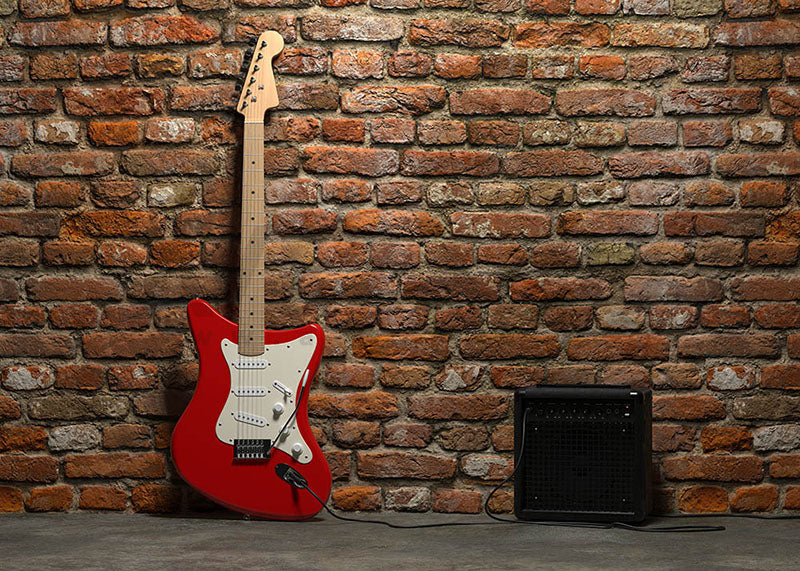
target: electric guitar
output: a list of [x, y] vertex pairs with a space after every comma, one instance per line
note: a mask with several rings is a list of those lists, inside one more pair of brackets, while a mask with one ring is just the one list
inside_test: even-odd
[[330, 469], [309, 427], [307, 409], [309, 389], [323, 353], [324, 333], [317, 323], [293, 330], [272, 331], [264, 329], [264, 114], [279, 103], [272, 70], [272, 60], [283, 50], [283, 38], [275, 31], [262, 32], [255, 47], [236, 110], [244, 116], [239, 297], [239, 325], [224, 318], [206, 302], [195, 298], [188, 305], [188, 317], [200, 359], [200, 375], [193, 398], [177, 423], [172, 436], [172, 457], [178, 473], [195, 489], [218, 504], [242, 513], [265, 518], [295, 520], [312, 517], [322, 507], [308, 492], [299, 490], [276, 476], [276, 465], [287, 464], [302, 474], [322, 501], [327, 501], [331, 486]]

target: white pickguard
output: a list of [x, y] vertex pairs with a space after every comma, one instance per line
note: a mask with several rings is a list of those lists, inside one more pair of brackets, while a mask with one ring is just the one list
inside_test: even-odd
[[[266, 345], [264, 353], [256, 356], [239, 355], [237, 344], [225, 339], [221, 343], [221, 349], [229, 368], [231, 389], [216, 426], [216, 435], [224, 443], [233, 445], [235, 439], [268, 439], [273, 442], [294, 410], [304, 375], [317, 346], [317, 336], [310, 334], [286, 343]], [[302, 437], [293, 418], [274, 446], [301, 463], [309, 463], [312, 457], [311, 450]], [[306, 385], [310, 384], [311, 379], [306, 379]]]

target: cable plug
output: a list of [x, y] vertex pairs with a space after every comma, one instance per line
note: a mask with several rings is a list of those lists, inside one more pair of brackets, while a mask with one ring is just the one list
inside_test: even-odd
[[299, 489], [305, 489], [309, 486], [307, 480], [296, 470], [290, 466], [284, 463], [281, 463], [276, 466], [275, 470], [278, 477], [293, 486]]

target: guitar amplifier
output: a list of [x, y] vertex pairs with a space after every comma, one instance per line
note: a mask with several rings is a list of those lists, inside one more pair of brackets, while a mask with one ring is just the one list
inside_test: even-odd
[[515, 395], [515, 457], [520, 459], [514, 482], [515, 515], [520, 519], [561, 521], [628, 522], [641, 522], [650, 511], [652, 495], [651, 448], [652, 398], [650, 389], [613, 386], [587, 385], [551, 385], [519, 389]]

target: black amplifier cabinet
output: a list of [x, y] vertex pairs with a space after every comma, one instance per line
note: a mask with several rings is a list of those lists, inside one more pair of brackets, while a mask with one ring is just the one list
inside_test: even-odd
[[644, 520], [650, 510], [652, 495], [651, 455], [652, 451], [652, 395], [649, 389], [613, 386], [587, 385], [551, 385], [519, 389], [515, 395], [515, 458], [521, 458], [514, 482], [515, 515], [521, 519], [534, 520], [615, 522], [638, 522]]

